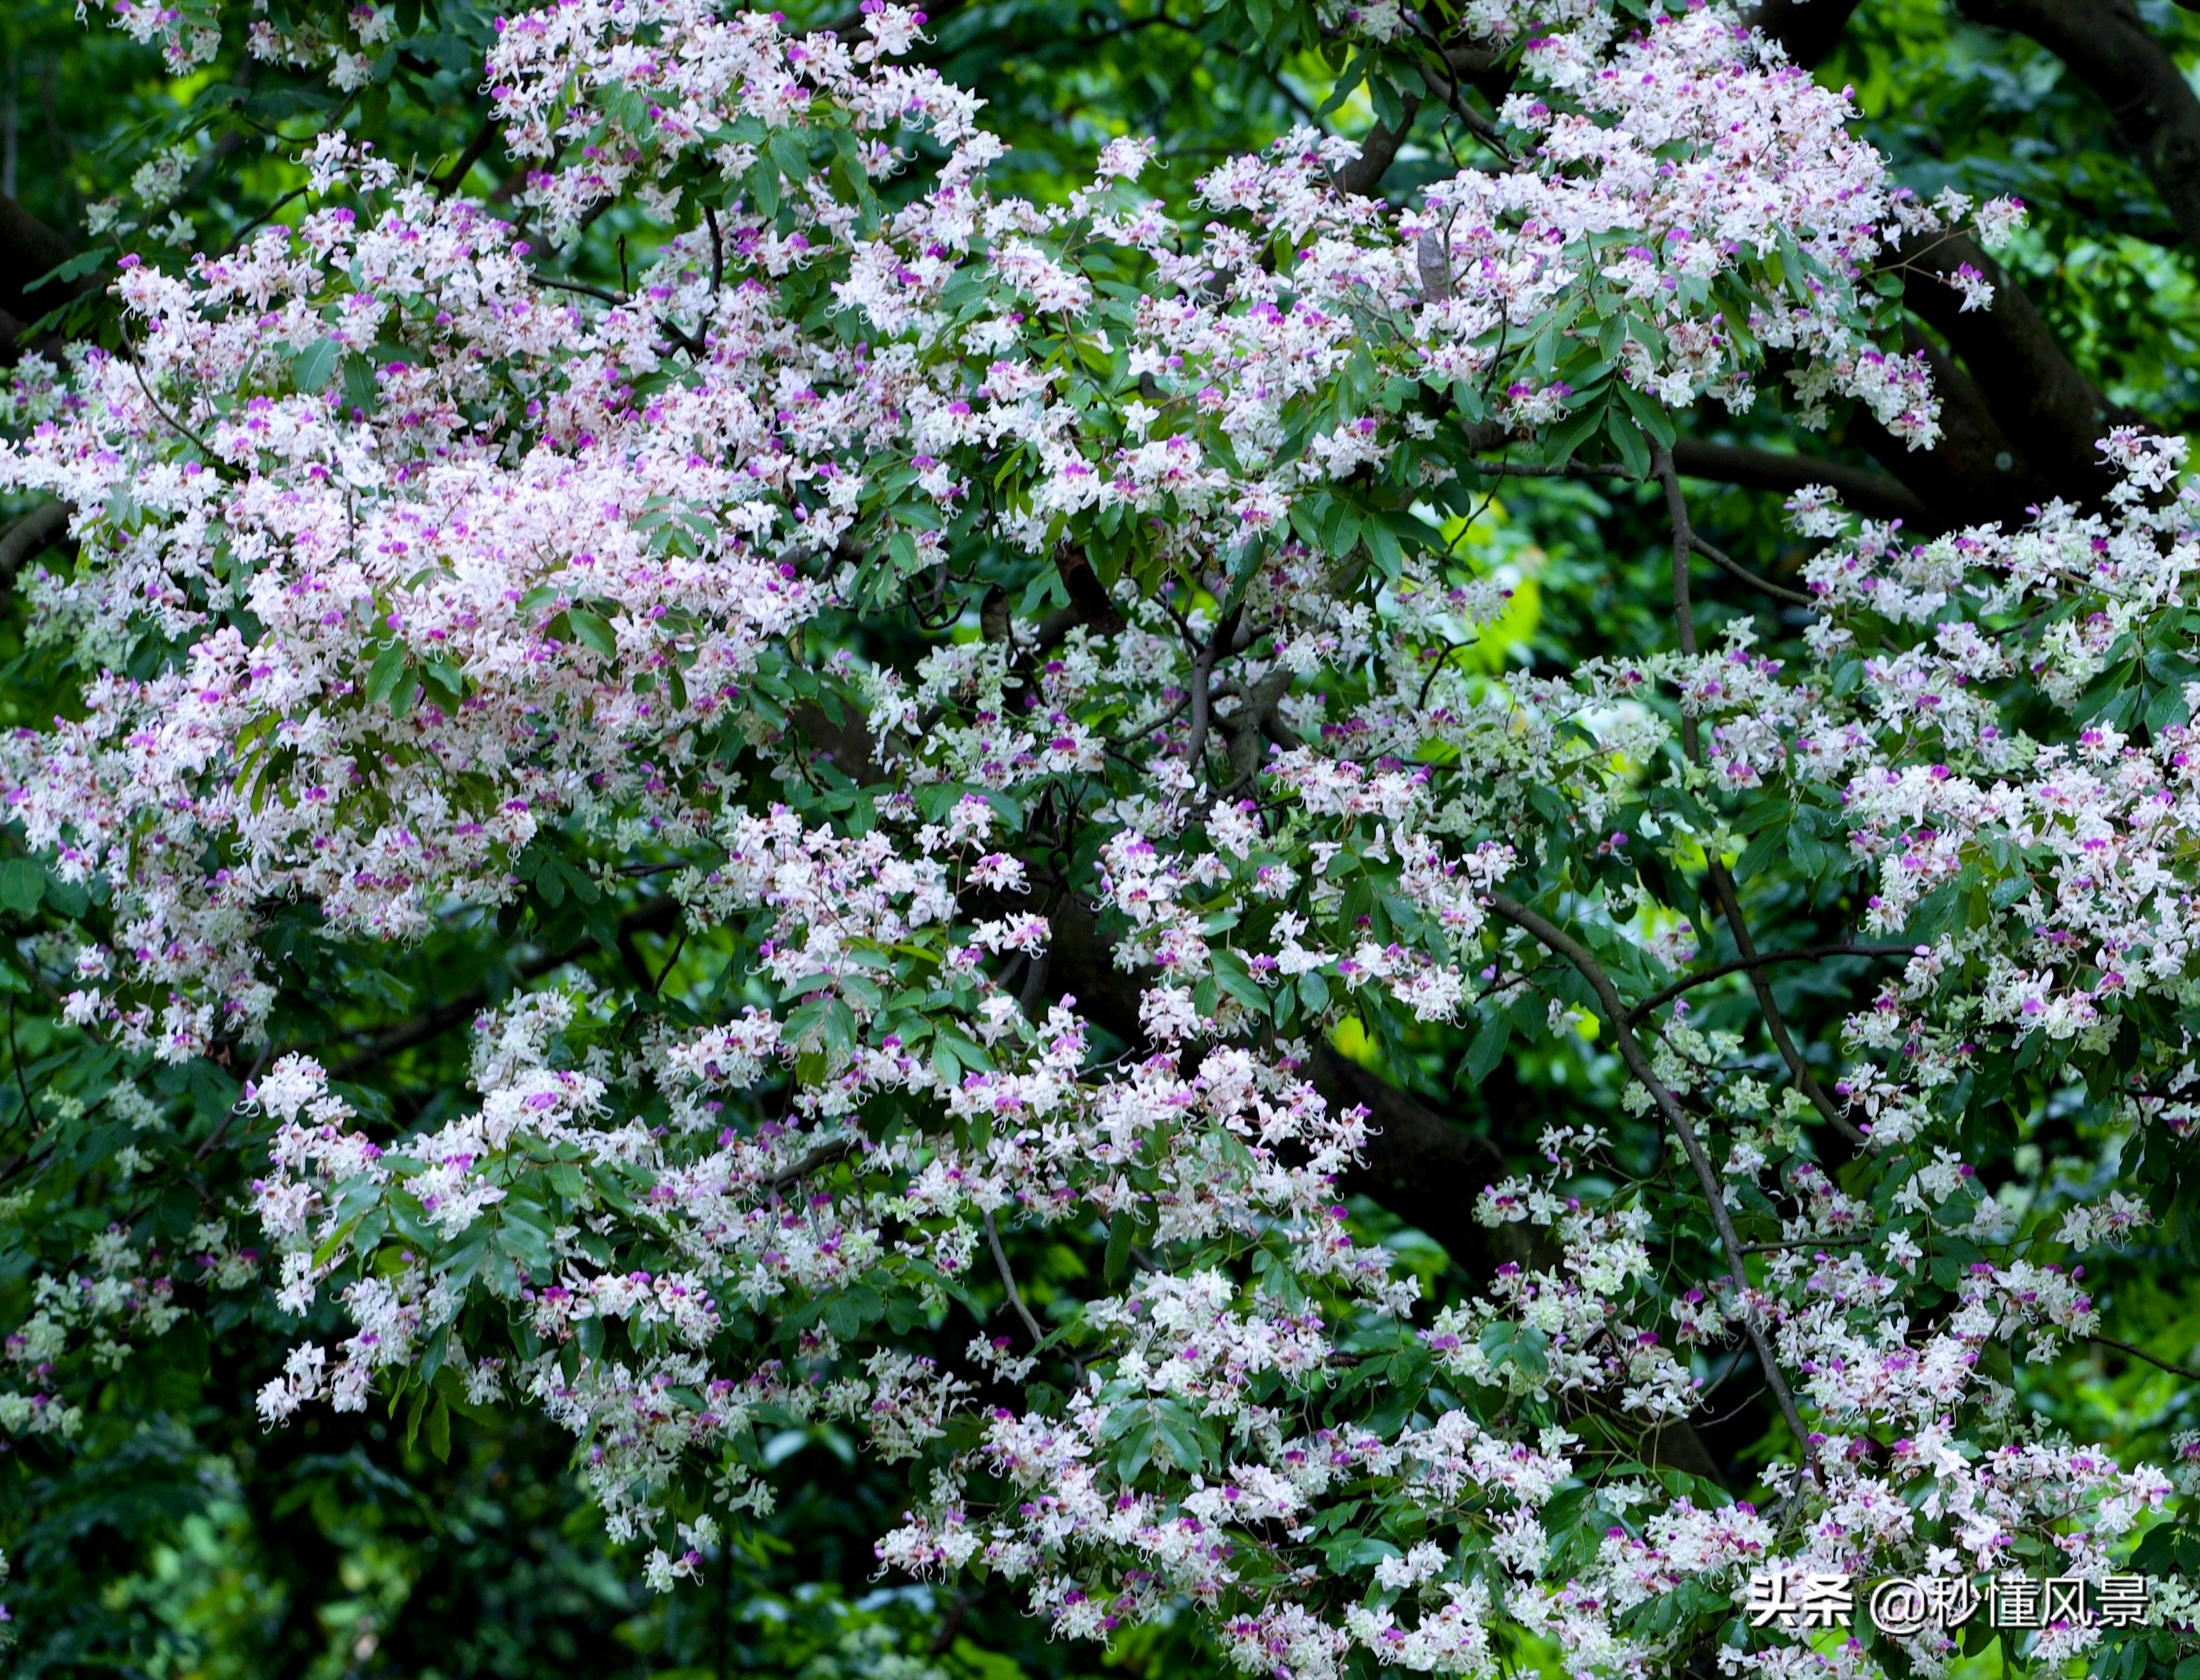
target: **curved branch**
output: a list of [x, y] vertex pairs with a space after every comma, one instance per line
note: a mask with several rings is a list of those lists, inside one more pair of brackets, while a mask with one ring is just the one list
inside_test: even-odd
[[2148, 29], [2131, 0], [1959, 0], [1963, 13], [1975, 22], [2024, 34], [2062, 60], [2106, 107], [2120, 137], [2150, 178], [2183, 242], [2200, 250], [2200, 101], [2166, 44]]
[[1336, 172], [1333, 179], [1338, 190], [1348, 195], [1372, 196], [1396, 156], [1419, 112], [1420, 102], [1417, 96], [1407, 96], [1401, 122], [1395, 129], [1378, 121], [1364, 141], [1360, 156]]
[[58, 500], [44, 505], [17, 519], [0, 536], [0, 591], [9, 589], [24, 565], [66, 534], [71, 516], [68, 504]]
[[[2115, 482], [2096, 446], [2112, 427], [2135, 418], [2118, 410], [2070, 359], [2022, 289], [1968, 233], [1941, 236], [1907, 260], [1904, 303], [1942, 336], [1962, 362], [1992, 420], [2054, 494], [2086, 504], [2097, 503]], [[1994, 286], [1993, 301], [1985, 308], [1967, 310], [1949, 277], [1965, 265], [1984, 275]], [[1945, 380], [1936, 367], [1936, 383]]]
[[1840, 942], [1758, 954], [1723, 961], [1709, 969], [1683, 976], [1631, 1006], [1627, 1015], [1630, 1026], [1689, 989], [1736, 973], [1788, 962], [1819, 960], [1830, 956], [1848, 955], [1906, 958], [1915, 954], [1913, 947], [1879, 946]]
[[1684, 476], [1749, 488], [1793, 493], [1812, 485], [1825, 485], [1834, 490], [1846, 505], [1870, 517], [1902, 520], [1906, 523], [1936, 529], [1940, 523], [1925, 500], [1899, 480], [1886, 473], [1822, 458], [1683, 437], [1675, 440], [1671, 452], [1676, 469]]
[[1614, 1034], [1617, 1048], [1630, 1075], [1647, 1091], [1684, 1153], [1705, 1194], [1709, 1215], [1728, 1262], [1745, 1328], [1757, 1352], [1767, 1385], [1807, 1464], [1813, 1461], [1810, 1437], [1757, 1313], [1749, 1302], [1749, 1284], [1744, 1249], [1726, 1205], [1724, 1187], [1684, 1108], [1658, 1075], [1628, 1024], [1614, 984], [1590, 952], [1543, 916], [1501, 893], [1492, 893], [1488, 901], [1492, 913], [1524, 932], [1574, 967], [1590, 988]]

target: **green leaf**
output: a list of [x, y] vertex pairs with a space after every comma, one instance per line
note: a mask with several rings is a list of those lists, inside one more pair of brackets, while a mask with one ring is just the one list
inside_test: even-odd
[[1548, 1335], [1537, 1329], [1500, 1320], [1485, 1327], [1478, 1339], [1482, 1350], [1493, 1366], [1510, 1362], [1530, 1378], [1539, 1380], [1548, 1375]]
[[32, 860], [16, 858], [0, 866], [0, 907], [26, 916], [38, 909], [45, 895], [46, 872], [43, 866]]
[[380, 704], [389, 702], [406, 674], [409, 661], [409, 649], [401, 642], [396, 642], [384, 649], [370, 668], [365, 694], [371, 703]]
[[319, 393], [325, 388], [334, 376], [341, 359], [341, 353], [333, 338], [324, 337], [313, 341], [299, 353], [293, 365], [293, 381], [296, 389], [309, 393]]
[[1511, 1035], [1511, 1021], [1502, 1012], [1495, 1012], [1483, 1022], [1470, 1047], [1465, 1063], [1467, 1079], [1471, 1084], [1479, 1085], [1492, 1072], [1502, 1059]]
[[800, 134], [792, 129], [782, 128], [774, 133], [769, 143], [769, 156], [790, 180], [799, 183], [806, 179], [812, 171], [808, 148]]
[[1137, 1237], [1138, 1222], [1130, 1211], [1118, 1208], [1110, 1223], [1103, 1263], [1104, 1280], [1112, 1287], [1128, 1273], [1131, 1253]]
[[1161, 1442], [1179, 1467], [1190, 1473], [1202, 1469], [1206, 1457], [1197, 1420], [1188, 1409], [1177, 1401], [1162, 1401], [1153, 1407], [1156, 1426]]
[[1117, 1440], [1115, 1450], [1116, 1471], [1120, 1480], [1126, 1484], [1134, 1481], [1152, 1459], [1157, 1431], [1156, 1422], [1150, 1409], [1140, 1406]]
[[1297, 985], [1301, 1001], [1309, 1014], [1318, 1014], [1326, 1008], [1330, 1000], [1330, 991], [1325, 977], [1317, 970], [1308, 970], [1298, 977]]
[[617, 650], [616, 638], [610, 623], [598, 614], [579, 607], [569, 609], [567, 615], [574, 635], [578, 641], [607, 659], [615, 657]]

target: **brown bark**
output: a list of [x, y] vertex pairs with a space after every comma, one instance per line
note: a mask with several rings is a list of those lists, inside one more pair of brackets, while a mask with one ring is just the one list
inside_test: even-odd
[[[1903, 300], [1910, 310], [1942, 336], [1962, 363], [1984, 406], [2014, 448], [2054, 494], [2091, 505], [2114, 483], [2096, 445], [2113, 426], [2130, 422], [2072, 361], [2023, 291], [1967, 233], [1938, 238], [1912, 254]], [[1994, 300], [1986, 308], [1965, 311], [1959, 293], [1944, 277], [1967, 264], [1994, 283]]]
[[[1905, 305], [1945, 340], [1953, 359], [1928, 346], [1943, 408], [1943, 440], [1929, 452], [1910, 452], [1861, 412], [1852, 423], [1852, 434], [1931, 510], [1933, 524], [1947, 527], [1993, 520], [2013, 525], [2051, 496], [2095, 506], [2111, 482], [2095, 444], [2114, 425], [2128, 422], [2072, 360], [2022, 290], [1968, 234], [1956, 234], [1897, 255], [1907, 264]], [[1963, 0], [1967, 16], [2026, 32], [2062, 56], [2109, 105], [2126, 142], [2145, 163], [2188, 241], [2200, 231], [2200, 106], [2164, 49], [2144, 29], [2126, 0]], [[1805, 67], [1818, 64], [1833, 50], [1856, 0], [1764, 0], [1750, 19]], [[1995, 283], [1995, 298], [1989, 308], [1963, 311], [1961, 295], [1942, 277], [1967, 262]]]
[[8, 526], [0, 535], [0, 592], [9, 589], [24, 564], [64, 535], [69, 523], [70, 508], [66, 502], [54, 501], [39, 506]]
[[39, 282], [75, 254], [68, 237], [34, 217], [13, 198], [0, 195], [0, 354], [12, 355], [26, 325], [83, 289], [85, 283]]
[[1419, 97], [1407, 97], [1399, 125], [1395, 129], [1378, 121], [1362, 144], [1361, 155], [1337, 171], [1334, 182], [1341, 192], [1364, 196], [1374, 194], [1410, 131], [1419, 108]]
[[2057, 493], [2004, 432], [1976, 385], [1940, 347], [1913, 331], [1910, 347], [1923, 352], [1932, 367], [1934, 388], [1941, 401], [1942, 440], [1930, 451], [1914, 451], [1883, 429], [1869, 412], [1858, 407], [1848, 422], [1848, 435], [1897, 476], [1929, 511], [1921, 525], [1928, 531], [1993, 522], [2013, 527], [2026, 521], [2028, 508], [2043, 504]]
[[2025, 34], [2062, 60], [2105, 106], [2124, 143], [2150, 177], [2182, 241], [2200, 250], [2200, 102], [2167, 47], [2146, 27], [2132, 0], [1961, 0], [1962, 12], [1976, 23]]
[[1897, 476], [1825, 458], [1682, 438], [1672, 446], [1676, 466], [1684, 476], [1788, 494], [1811, 484], [1825, 484], [1837, 491], [1847, 506], [1876, 518], [1900, 518], [1911, 526], [1933, 527], [1937, 523], [1928, 502]]

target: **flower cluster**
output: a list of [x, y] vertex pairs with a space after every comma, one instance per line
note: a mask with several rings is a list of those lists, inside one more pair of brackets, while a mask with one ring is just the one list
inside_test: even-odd
[[[486, 914], [618, 903], [673, 918], [722, 970], [669, 1007], [636, 950], [625, 991], [564, 977], [479, 1016], [465, 1111], [390, 1128], [312, 1054], [269, 1052], [243, 1102], [266, 1147], [252, 1193], [284, 1312], [339, 1309], [344, 1333], [296, 1345], [259, 1409], [530, 1405], [574, 1433], [591, 1494], [661, 1587], [693, 1577], [726, 1508], [769, 1510], [770, 1433], [830, 1420], [910, 1470], [919, 1493], [878, 1555], [918, 1575], [983, 1563], [1066, 1635], [1097, 1637], [1189, 1602], [1249, 1672], [1330, 1680], [1350, 1663], [1493, 1675], [1533, 1636], [1586, 1676], [1674, 1669], [1779, 1542], [1828, 1571], [1978, 1567], [2049, 1546], [2082, 1574], [2171, 1496], [2161, 1475], [2041, 1437], [2012, 1404], [2012, 1352], [2046, 1361], [2098, 1326], [2074, 1250], [2128, 1237], [2150, 1210], [2121, 1193], [2071, 1193], [2055, 1228], [1982, 1192], [1957, 1141], [1981, 1081], [2129, 1042], [2115, 1123], [2181, 1139], [2200, 1117], [2200, 1057], [2159, 1023], [2194, 1000], [2200, 816], [2184, 619], [2200, 498], [2175, 487], [2181, 445], [2116, 434], [2112, 504], [1916, 543], [1806, 493], [1808, 657], [1773, 657], [1745, 621], [1699, 648], [1680, 554], [1681, 647], [1524, 675], [1454, 659], [1511, 606], [1436, 537], [1502, 447], [1565, 461], [1588, 440], [1643, 474], [1700, 399], [1741, 412], [1778, 365], [1809, 412], [1852, 400], [1915, 446], [1937, 435], [1925, 362], [1880, 342], [1875, 269], [1973, 208], [1905, 196], [1823, 90], [1718, 5], [1655, 10], [1638, 30], [1605, 5], [1476, 0], [1467, 27], [1521, 61], [1490, 151], [1399, 210], [1338, 187], [1352, 148], [1307, 129], [1202, 176], [1187, 213], [1140, 194], [1151, 148], [1125, 139], [1059, 204], [996, 192], [976, 100], [904, 58], [921, 16], [871, 0], [855, 41], [689, 0], [571, 0], [504, 20], [486, 73], [541, 238], [567, 245], [617, 201], [668, 234], [618, 292], [547, 277], [513, 225], [332, 132], [314, 148], [302, 213], [178, 274], [125, 262], [126, 345], [21, 373], [0, 484], [66, 500], [83, 563], [36, 580], [37, 634], [95, 669], [71, 715], [4, 744], [8, 808], [63, 886], [96, 885], [113, 913], [77, 954], [67, 1014], [143, 1060], [186, 1063], [266, 1044], [278, 995], [266, 935], [295, 906], [370, 950]], [[1345, 1193], [1378, 1123], [1333, 1079], [1350, 1030], [1384, 1050], [1454, 1027], [1486, 1071], [1517, 1031], [1609, 1052], [1625, 1111], [1656, 1120], [1663, 1189], [1615, 1189], [1602, 1136], [1554, 1127], [1543, 1173], [1456, 1187], [1520, 1257], [1419, 1323], [1419, 1280], [1354, 1226]], [[1869, 883], [1849, 955], [1899, 960], [1819, 1076], [1766, 1001], [1764, 1038], [1699, 1027], [1683, 993], [1763, 963], [1701, 971], [1678, 879], [1698, 872], [1746, 952], [1735, 879], [1775, 853]], [[167, 1283], [118, 1237], [93, 1275], [50, 1280], [10, 1361], [37, 1377], [79, 1332], [97, 1357], [173, 1315]], [[1794, 1434], [1764, 1514], [1659, 1456], [1720, 1382], [1752, 1364]], [[1039, 1233], [1091, 1245], [1095, 1270], [1027, 1286], [1012, 1255]], [[70, 1413], [45, 1391], [0, 1397], [0, 1425], [66, 1432]], [[960, 1365], [922, 1339], [954, 1308], [991, 1321]], [[1740, 1671], [1795, 1673], [1797, 1646], [1731, 1648]], [[1838, 1138], [1883, 1194], [1845, 1189], [1823, 1159]], [[225, 1280], [252, 1267], [207, 1238]]]

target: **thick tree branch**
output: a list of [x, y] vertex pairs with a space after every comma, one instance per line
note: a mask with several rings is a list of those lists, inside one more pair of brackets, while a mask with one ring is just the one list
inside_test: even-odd
[[86, 288], [87, 282], [38, 283], [76, 254], [67, 236], [39, 220], [12, 198], [0, 195], [0, 334], [5, 334], [0, 353], [22, 347], [19, 342], [26, 325]]
[[2132, 0], [1958, 0], [1963, 14], [1975, 22], [2023, 33], [2060, 58], [2106, 107], [2122, 141], [2148, 174], [2184, 242], [2200, 251], [2200, 102], [2167, 46], [2147, 28]]
[[[2092, 505], [2113, 482], [2093, 446], [2112, 425], [2127, 421], [2074, 364], [2023, 293], [1967, 234], [1940, 239], [1916, 256], [1904, 300], [1914, 313], [1943, 335], [1963, 366], [1928, 350], [1942, 408], [1943, 440], [1929, 452], [1910, 452], [1860, 411], [1851, 429], [1877, 459], [1929, 505], [1941, 527], [1995, 521], [2014, 525], [2051, 495]], [[2025, 33], [2062, 57], [2109, 107], [2126, 142], [2150, 172], [2185, 241], [2200, 249], [2200, 103], [2165, 47], [2147, 31], [2129, 0], [1960, 0], [1972, 20]], [[1828, 55], [1855, 9], [1856, 0], [1764, 0], [1749, 19], [1806, 67]], [[1963, 311], [1960, 295], [1940, 277], [1967, 262], [1995, 282], [1995, 301], [1986, 310]]]
[[1858, 0], [1768, 0], [1744, 15], [1746, 20], [1783, 47], [1793, 62], [1805, 68], [1814, 68], [1831, 54], [1858, 4]]
[[1817, 483], [1831, 487], [1848, 507], [1874, 518], [1899, 519], [1910, 525], [1933, 528], [1939, 524], [1927, 502], [1898, 479], [1885, 473], [1819, 457], [1724, 444], [1685, 437], [1676, 440], [1671, 449], [1676, 466], [1684, 476], [1746, 488], [1791, 493]]
[[69, 505], [58, 500], [43, 505], [17, 519], [0, 534], [0, 592], [9, 589], [25, 564], [66, 534], [70, 518]]
[[1419, 99], [1408, 96], [1401, 121], [1396, 129], [1378, 121], [1363, 143], [1360, 156], [1335, 172], [1335, 184], [1341, 192], [1364, 196], [1375, 193], [1411, 129], [1419, 108]]
[[2004, 431], [1978, 388], [1947, 353], [1912, 328], [1909, 347], [1925, 355], [1941, 405], [1941, 438], [1931, 451], [1916, 451], [1887, 430], [1861, 405], [1852, 411], [1846, 428], [1849, 440], [1867, 450], [1930, 509], [1925, 528], [1942, 529], [1998, 521], [2010, 528], [2024, 522], [2028, 508], [2043, 505], [2057, 493]]
[[[1941, 335], [1961, 361], [1994, 422], [2052, 493], [2074, 501], [2093, 504], [2115, 482], [2096, 445], [2112, 426], [2129, 421], [2073, 363], [2022, 289], [1969, 234], [1943, 235], [1909, 256], [1904, 301], [1914, 312]], [[1967, 310], [1949, 277], [1966, 265], [1994, 283], [1994, 300], [1986, 308]], [[1945, 406], [1947, 379], [1936, 366]]]

